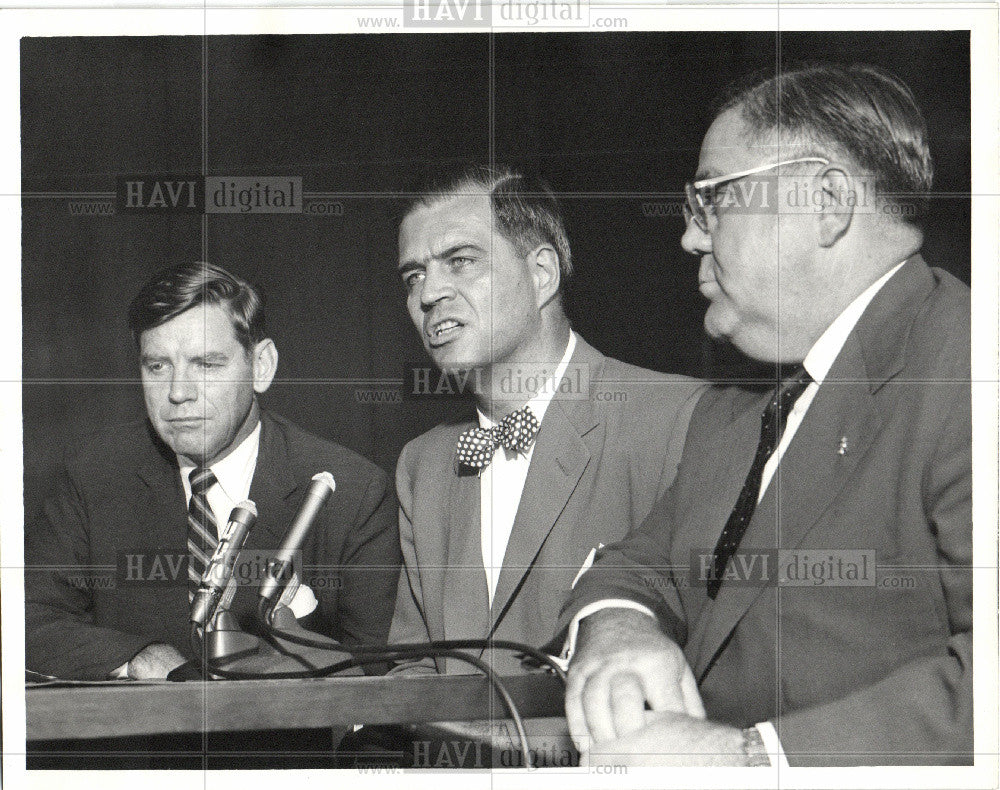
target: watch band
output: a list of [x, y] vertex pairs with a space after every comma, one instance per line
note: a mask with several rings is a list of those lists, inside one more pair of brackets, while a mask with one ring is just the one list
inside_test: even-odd
[[771, 765], [762, 737], [756, 727], [750, 727], [743, 730], [742, 750], [747, 760], [746, 765], [750, 767], [762, 767]]

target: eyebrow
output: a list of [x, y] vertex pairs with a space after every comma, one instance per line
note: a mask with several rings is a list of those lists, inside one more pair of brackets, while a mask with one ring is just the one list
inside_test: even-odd
[[[189, 361], [196, 362], [224, 362], [229, 360], [229, 355], [224, 352], [218, 351], [210, 351], [203, 354], [199, 354], [189, 358]], [[146, 365], [155, 362], [170, 362], [170, 357], [163, 355], [143, 354], [140, 359], [140, 363]]]
[[414, 268], [426, 265], [425, 260], [442, 259], [447, 259], [464, 250], [473, 250], [482, 253], [486, 252], [480, 246], [474, 243], [464, 242], [447, 248], [439, 253], [430, 254], [427, 259], [421, 260], [411, 259], [400, 263], [397, 268], [397, 272], [402, 275]]

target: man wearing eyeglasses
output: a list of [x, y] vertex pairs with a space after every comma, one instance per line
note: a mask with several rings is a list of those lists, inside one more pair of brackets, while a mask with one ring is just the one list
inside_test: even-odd
[[700, 258], [699, 289], [710, 300], [704, 327], [755, 359], [775, 364], [775, 379], [763, 392], [715, 386], [696, 407], [676, 482], [640, 527], [602, 553], [578, 584], [561, 618], [573, 656], [565, 704], [570, 730], [580, 747], [615, 764], [762, 765], [965, 764], [972, 763], [971, 445], [969, 288], [921, 259], [920, 210], [929, 193], [932, 171], [924, 121], [907, 86], [871, 66], [828, 66], [801, 68], [759, 79], [723, 104], [703, 142], [696, 181], [688, 187], [684, 249]]

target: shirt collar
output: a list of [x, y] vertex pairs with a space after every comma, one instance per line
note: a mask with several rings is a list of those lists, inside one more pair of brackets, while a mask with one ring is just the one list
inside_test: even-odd
[[[571, 331], [567, 345], [561, 360], [555, 370], [554, 374], [547, 380], [548, 386], [542, 387], [541, 391], [529, 400], [526, 404], [531, 410], [540, 424], [557, 388], [565, 373], [576, 347], [577, 341], [576, 333]], [[480, 410], [476, 408], [480, 427], [488, 430], [496, 424]]]
[[828, 327], [814, 344], [803, 361], [803, 366], [817, 384], [822, 384], [851, 332], [874, 297], [905, 262], [904, 260], [888, 271], [854, 299], [836, 319]]
[[[224, 457], [209, 467], [216, 477], [219, 486], [230, 499], [237, 501], [246, 498], [240, 493], [246, 489], [255, 468], [259, 449], [261, 424], [259, 420], [254, 429], [240, 444]], [[187, 480], [192, 470], [197, 467], [179, 464], [182, 477]]]

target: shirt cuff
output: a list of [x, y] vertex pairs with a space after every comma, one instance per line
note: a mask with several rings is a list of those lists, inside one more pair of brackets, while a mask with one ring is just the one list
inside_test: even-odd
[[317, 607], [318, 601], [310, 587], [304, 584], [300, 584], [296, 590], [293, 598], [287, 605], [297, 619], [300, 619], [312, 613]]
[[772, 766], [785, 769], [790, 767], [776, 730], [770, 721], [766, 721], [754, 725], [760, 736]]
[[601, 610], [611, 608], [623, 608], [641, 612], [656, 620], [655, 614], [646, 606], [628, 599], [603, 599], [587, 605], [578, 612], [569, 625], [566, 639], [560, 658], [568, 664], [574, 654], [580, 623], [583, 619]]

